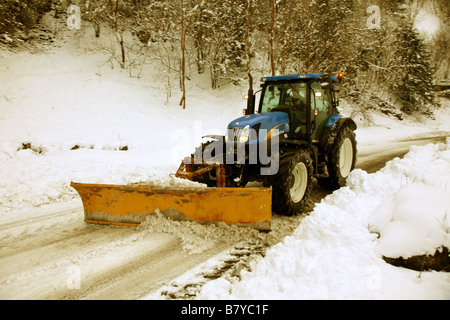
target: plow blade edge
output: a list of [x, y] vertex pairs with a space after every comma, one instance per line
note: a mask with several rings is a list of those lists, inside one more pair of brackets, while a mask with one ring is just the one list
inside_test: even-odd
[[272, 190], [268, 188], [205, 188], [183, 189], [157, 188], [140, 185], [117, 185], [95, 184], [84, 184], [71, 182], [71, 186], [79, 193], [83, 202], [85, 221], [89, 223], [129, 226], [137, 226], [144, 221], [148, 215], [155, 214], [158, 210], [167, 217], [178, 221], [189, 220], [201, 223], [214, 223], [221, 222], [241, 226], [246, 226], [261, 230], [267, 231], [271, 229], [271, 204]]

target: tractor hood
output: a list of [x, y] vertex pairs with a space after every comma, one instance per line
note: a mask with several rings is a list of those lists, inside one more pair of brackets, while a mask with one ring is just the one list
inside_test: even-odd
[[269, 112], [271, 113], [252, 114], [241, 117], [230, 122], [228, 126], [227, 140], [228, 142], [255, 143], [262, 141], [267, 138], [267, 133], [273, 136], [275, 132], [274, 129], [278, 130], [278, 135], [289, 131], [289, 117], [287, 113], [283, 112]]

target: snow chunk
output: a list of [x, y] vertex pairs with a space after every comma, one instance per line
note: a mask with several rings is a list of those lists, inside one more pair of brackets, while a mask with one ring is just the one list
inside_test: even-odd
[[260, 232], [254, 229], [248, 228], [242, 228], [235, 225], [228, 225], [222, 222], [215, 224], [203, 224], [193, 221], [175, 221], [165, 216], [160, 210], [156, 210], [156, 214], [147, 216], [145, 221], [141, 224], [140, 229], [147, 232], [160, 232], [174, 235], [179, 237], [183, 245], [183, 249], [191, 254], [198, 254], [214, 247], [228, 243], [232, 244], [240, 241], [244, 239], [255, 239], [256, 242], [260, 237]]
[[369, 220], [370, 231], [381, 234], [378, 247], [383, 256], [394, 258], [402, 257], [407, 258], [416, 255], [428, 254], [433, 255], [437, 249], [443, 246], [450, 247], [450, 226], [448, 216], [450, 209], [450, 192], [430, 186], [415, 184], [411, 184], [403, 187], [393, 196], [383, 201], [370, 217]]

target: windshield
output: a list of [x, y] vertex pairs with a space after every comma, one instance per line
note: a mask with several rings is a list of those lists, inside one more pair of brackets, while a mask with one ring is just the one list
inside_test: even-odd
[[296, 83], [276, 83], [267, 85], [263, 93], [263, 99], [261, 108], [260, 113], [271, 112], [275, 108], [285, 108], [287, 107], [297, 109], [304, 111], [306, 104], [306, 82], [298, 82]]

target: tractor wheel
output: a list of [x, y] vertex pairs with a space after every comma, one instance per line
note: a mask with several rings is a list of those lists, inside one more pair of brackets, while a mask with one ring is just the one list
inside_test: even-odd
[[284, 215], [293, 215], [301, 211], [308, 198], [312, 188], [313, 168], [311, 156], [307, 150], [300, 149], [295, 151], [286, 153], [280, 156], [279, 169], [278, 173], [274, 176], [271, 182], [273, 193], [272, 208], [274, 212]]
[[318, 179], [318, 182], [321, 186], [331, 190], [335, 190], [345, 186], [347, 177], [354, 168], [356, 163], [357, 155], [357, 150], [355, 134], [353, 130], [349, 127], [344, 127], [339, 132], [333, 145], [330, 150], [328, 168], [329, 176], [328, 178]]

